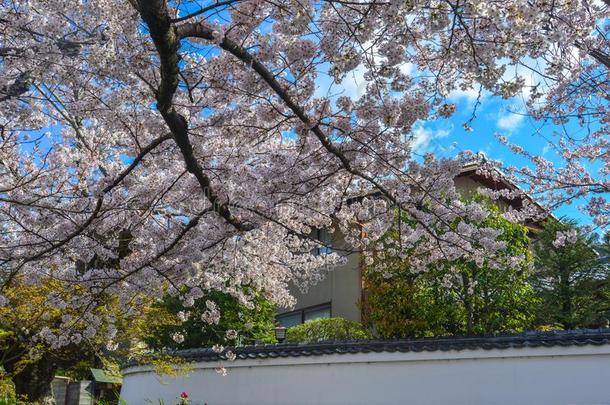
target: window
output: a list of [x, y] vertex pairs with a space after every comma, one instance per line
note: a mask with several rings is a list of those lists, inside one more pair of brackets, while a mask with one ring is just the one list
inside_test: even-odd
[[278, 315], [276, 318], [279, 324], [284, 327], [289, 327], [297, 325], [302, 323], [302, 316], [301, 311], [296, 311], [298, 312], [293, 312], [285, 314]]
[[322, 229], [316, 229], [316, 239], [323, 245], [318, 248], [316, 253], [319, 255], [326, 254], [330, 254], [332, 251], [332, 236], [326, 230]]
[[283, 314], [277, 315], [276, 319], [281, 326], [288, 327], [294, 326], [312, 320], [331, 317], [331, 303], [319, 305]]
[[318, 307], [314, 308], [303, 311], [303, 322], [323, 318], [331, 318], [330, 309], [330, 305], [324, 305], [326, 306]]

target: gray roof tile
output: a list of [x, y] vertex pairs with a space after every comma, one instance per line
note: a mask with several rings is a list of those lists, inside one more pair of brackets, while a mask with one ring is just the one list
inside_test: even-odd
[[[603, 345], [610, 344], [610, 329], [606, 328], [563, 331], [537, 332], [527, 332], [516, 334], [500, 334], [480, 336], [440, 337], [415, 339], [377, 340], [336, 341], [325, 341], [316, 343], [302, 344], [286, 343], [282, 344], [230, 347], [226, 348], [236, 354], [237, 360], [244, 359], [254, 359], [298, 357], [305, 356], [321, 356], [329, 354], [341, 354], [379, 352], [426, 352], [473, 349], [489, 350], [496, 349], [566, 346]], [[204, 362], [226, 360], [225, 353], [217, 354], [210, 348], [193, 349], [181, 350], [169, 353], [189, 361]], [[127, 364], [131, 366], [136, 364]]]

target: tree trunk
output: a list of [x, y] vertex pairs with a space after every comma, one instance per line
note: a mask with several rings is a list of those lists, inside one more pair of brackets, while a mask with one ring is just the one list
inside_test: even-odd
[[51, 384], [57, 369], [57, 366], [53, 360], [45, 356], [40, 361], [27, 365], [20, 373], [15, 375], [12, 380], [15, 385], [15, 390], [17, 395], [25, 397], [28, 402], [37, 402], [46, 405], [55, 405], [55, 401], [52, 394]]

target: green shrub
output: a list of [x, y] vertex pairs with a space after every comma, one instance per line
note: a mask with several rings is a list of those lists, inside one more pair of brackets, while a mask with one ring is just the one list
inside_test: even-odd
[[370, 339], [372, 336], [370, 331], [365, 328], [362, 324], [342, 318], [328, 318], [309, 321], [303, 324], [288, 328], [286, 334], [286, 341], [294, 343], [311, 343], [328, 340], [343, 340]]
[[0, 365], [0, 405], [14, 405], [18, 403], [18, 401], [14, 391], [14, 387], [11, 381], [8, 377], [4, 372]]

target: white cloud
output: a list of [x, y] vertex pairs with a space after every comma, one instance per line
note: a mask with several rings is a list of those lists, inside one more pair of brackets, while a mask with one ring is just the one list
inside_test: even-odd
[[447, 95], [447, 100], [458, 105], [458, 109], [462, 110], [468, 114], [473, 114], [475, 106], [478, 98], [481, 104], [478, 108], [480, 110], [487, 99], [491, 94], [488, 90], [480, 89], [480, 91], [478, 86], [474, 88], [468, 88], [464, 90], [459, 88], [453, 90]]
[[542, 155], [545, 156], [551, 151], [551, 145], [547, 144], [543, 147], [542, 151]]
[[544, 72], [547, 68], [547, 62], [541, 59], [524, 58], [519, 65], [512, 65], [507, 68], [501, 79], [506, 82], [511, 82], [520, 77], [524, 80], [524, 86], [518, 94], [513, 99], [524, 107], [531, 97], [534, 89], [537, 85], [537, 91], [541, 94], [536, 101], [536, 105], [546, 102], [546, 93], [547, 89], [545, 77], [539, 72]]
[[320, 75], [316, 81], [316, 89], [314, 95], [316, 97], [330, 97], [334, 100], [337, 96], [345, 96], [356, 99], [365, 94], [367, 81], [364, 78], [365, 69], [363, 65], [360, 65], [347, 74], [341, 83], [336, 83], [332, 77], [328, 73], [326, 68], [322, 68], [320, 71]]
[[341, 87], [343, 88], [343, 95], [350, 97], [354, 99], [358, 98], [364, 95], [366, 91], [367, 82], [364, 78], [364, 74], [367, 69], [361, 64], [352, 71], [348, 73], [341, 83]]
[[[355, 99], [359, 98], [366, 94], [367, 88], [367, 82], [364, 77], [366, 69], [364, 65], [362, 63], [353, 70], [347, 73], [340, 84], [334, 83], [331, 77], [325, 72], [321, 75], [322, 79], [318, 79], [316, 83], [316, 88], [315, 97], [324, 97], [330, 95], [338, 96], [339, 95], [346, 96]], [[412, 75], [416, 70], [416, 65], [409, 63], [404, 63], [399, 66], [400, 71], [406, 75]]]
[[401, 73], [406, 74], [404, 75], [412, 76], [418, 72], [417, 66], [415, 64], [411, 63], [404, 63], [398, 66]]
[[511, 132], [517, 129], [521, 124], [525, 117], [524, 113], [521, 111], [516, 112], [508, 111], [507, 112], [500, 114], [496, 122], [497, 128], [506, 131]]
[[442, 139], [447, 137], [450, 135], [451, 131], [447, 129], [441, 129], [435, 130], [426, 128], [422, 125], [418, 125], [413, 129], [411, 137], [412, 141], [411, 145], [413, 152], [418, 154], [422, 154], [433, 151], [436, 147], [430, 144], [435, 143], [438, 139]]
[[[473, 104], [479, 96], [479, 89], [470, 88], [466, 90], [458, 89], [449, 92], [448, 99], [453, 102], [458, 102], [464, 100], [469, 104]], [[481, 100], [487, 95], [482, 89], [481, 96]]]

